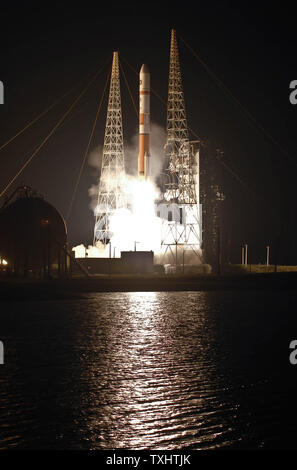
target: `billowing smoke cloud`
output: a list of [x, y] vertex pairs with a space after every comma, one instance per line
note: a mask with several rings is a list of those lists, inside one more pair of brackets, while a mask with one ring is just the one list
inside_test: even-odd
[[[150, 176], [152, 181], [155, 182], [162, 170], [164, 162], [164, 148], [166, 137], [165, 129], [155, 123], [151, 123], [151, 135], [150, 133], [151, 145]], [[102, 158], [103, 146], [98, 146], [89, 153], [88, 160], [89, 166], [94, 169], [93, 173], [96, 178], [96, 182], [90, 187], [88, 191], [90, 199], [90, 208], [94, 211], [97, 205], [98, 193], [98, 188], [100, 177]], [[137, 176], [138, 172], [138, 158], [139, 138], [139, 134], [135, 133], [128, 144], [124, 146], [125, 168], [128, 177], [131, 176]]]
[[[178, 246], [176, 250], [174, 245], [170, 249], [172, 250], [168, 249], [165, 254], [164, 252], [160, 253], [155, 253], [154, 260], [155, 264], [171, 265], [171, 266], [176, 264], [176, 256], [177, 258], [177, 263], [180, 267], [180, 272], [183, 266], [193, 266], [202, 265], [203, 261], [202, 251], [200, 250], [195, 253], [192, 249], [187, 250], [180, 246]], [[205, 272], [209, 272], [209, 268], [205, 265]], [[186, 270], [189, 272], [189, 269]]]
[[98, 169], [99, 171], [101, 170], [102, 156], [102, 152], [103, 148], [102, 146], [98, 146], [89, 153], [88, 158], [88, 165], [96, 170], [96, 175], [98, 175]]
[[[154, 251], [156, 263], [174, 264], [174, 253], [169, 250], [164, 257], [164, 247], [161, 246], [162, 234], [164, 230], [171, 236], [172, 232], [166, 214], [161, 216], [160, 207], [155, 208], [155, 202], [161, 199], [161, 194], [157, 185], [158, 179], [164, 166], [164, 147], [166, 139], [165, 130], [159, 125], [151, 123], [151, 146], [150, 175], [149, 180], [138, 179], [138, 158], [139, 138], [138, 133], [134, 135], [128, 145], [124, 146], [126, 175], [117, 182], [127, 199], [128, 207], [119, 209], [110, 217], [110, 230], [112, 234], [109, 247], [97, 241], [96, 246], [89, 246], [85, 248], [82, 244], [75, 248], [75, 256], [108, 257], [110, 248], [115, 251], [116, 256], [120, 255], [120, 251], [133, 250], [137, 243], [137, 250]], [[98, 187], [100, 179], [103, 146], [99, 146], [90, 152], [88, 160], [89, 166], [94, 169], [97, 181], [89, 189], [89, 195], [91, 199], [91, 208], [94, 213], [98, 203]], [[202, 258], [193, 254], [193, 252], [187, 252], [181, 247], [177, 247], [178, 264], [185, 265], [202, 263]], [[178, 222], [180, 219], [180, 212], [178, 208]], [[168, 206], [163, 204], [168, 212]]]
[[94, 213], [97, 204], [98, 194], [98, 186], [100, 178], [101, 167], [102, 161], [102, 155], [103, 147], [99, 146], [92, 150], [88, 156], [88, 165], [94, 170], [93, 173], [94, 177], [96, 177], [96, 183], [91, 186], [88, 191], [89, 196], [91, 201], [90, 202], [90, 207]]

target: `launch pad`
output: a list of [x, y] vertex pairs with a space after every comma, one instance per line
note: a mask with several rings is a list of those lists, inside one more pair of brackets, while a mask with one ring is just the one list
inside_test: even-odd
[[[176, 270], [178, 265], [185, 265], [185, 259], [192, 265], [201, 265], [203, 261], [202, 250], [202, 210], [199, 198], [199, 141], [190, 142], [188, 131], [176, 33], [173, 29], [171, 35], [167, 111], [167, 131], [166, 140], [157, 157], [151, 155], [150, 146], [151, 142], [150, 105], [150, 71], [147, 64], [142, 64], [139, 75], [139, 140], [137, 181], [125, 173], [124, 139], [123, 134], [118, 51], [114, 52], [112, 65], [102, 160], [95, 217], [93, 248], [98, 250], [98, 258], [109, 258], [112, 248], [117, 247], [118, 252], [136, 251], [136, 246], [143, 254], [145, 250], [154, 252], [159, 264], [174, 265]], [[161, 187], [157, 187], [151, 172], [151, 164], [154, 158], [162, 159], [159, 166], [163, 169]], [[156, 201], [155, 193], [161, 193]]]
[[[154, 253], [151, 251], [124, 251], [119, 258], [98, 258], [90, 257], [80, 258], [80, 264], [88, 271], [90, 275], [98, 275], [102, 274], [115, 275], [123, 275], [154, 274]], [[80, 271], [76, 265], [73, 262], [70, 267], [72, 275], [79, 275]]]

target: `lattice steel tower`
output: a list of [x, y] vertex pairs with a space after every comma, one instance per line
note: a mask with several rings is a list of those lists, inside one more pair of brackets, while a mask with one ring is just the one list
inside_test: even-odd
[[[184, 250], [193, 250], [200, 258], [201, 232], [201, 213], [199, 209], [199, 153], [197, 149], [197, 145], [193, 145], [189, 140], [184, 97], [177, 42], [176, 31], [172, 30], [171, 35], [167, 114], [167, 136], [165, 148], [166, 165], [164, 187], [164, 197], [168, 204], [168, 212], [170, 216], [164, 225], [162, 236], [162, 243], [165, 247], [165, 251], [170, 250], [175, 258], [175, 263], [178, 264], [177, 255], [177, 249], [179, 245]], [[172, 250], [175, 245], [175, 252]]]
[[106, 123], [103, 151], [101, 171], [98, 193], [98, 201], [95, 212], [94, 245], [99, 241], [105, 244], [109, 243], [112, 234], [110, 230], [110, 218], [116, 210], [127, 206], [125, 195], [122, 188], [122, 184], [125, 177], [124, 154], [122, 120], [119, 67], [118, 52], [113, 52], [113, 58], [110, 85]]

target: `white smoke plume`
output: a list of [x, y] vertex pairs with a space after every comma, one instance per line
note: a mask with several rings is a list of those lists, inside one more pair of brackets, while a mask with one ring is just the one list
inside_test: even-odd
[[96, 178], [97, 179], [96, 183], [91, 186], [88, 191], [89, 196], [91, 201], [90, 202], [90, 207], [94, 213], [97, 204], [98, 194], [98, 188], [100, 177], [102, 158], [103, 147], [102, 146], [98, 146], [92, 150], [88, 156], [88, 163], [91, 168], [93, 168], [93, 174]]
[[[164, 162], [164, 148], [166, 137], [165, 129], [156, 123], [151, 123], [151, 132], [150, 136], [151, 148], [150, 173], [151, 180], [155, 182], [162, 170]], [[90, 199], [90, 208], [94, 211], [96, 207], [98, 199], [98, 189], [100, 178], [102, 159], [103, 146], [98, 146], [89, 153], [88, 160], [89, 166], [94, 169], [93, 173], [97, 181], [90, 187], [88, 191]], [[130, 174], [130, 176], [137, 176], [138, 172], [138, 162], [139, 134], [135, 133], [128, 144], [124, 146], [125, 169], [128, 179]]]
[[[165, 257], [161, 253], [162, 225], [162, 219], [156, 215], [155, 203], [161, 195], [156, 183], [162, 171], [164, 164], [164, 148], [166, 137], [165, 130], [159, 125], [151, 123], [151, 142], [150, 175], [149, 180], [138, 179], [138, 159], [139, 137], [138, 133], [134, 135], [129, 143], [124, 148], [126, 176], [118, 182], [127, 199], [129, 209], [119, 209], [110, 217], [110, 229], [113, 234], [109, 246], [97, 242], [95, 247], [90, 245], [86, 249], [82, 244], [74, 248], [76, 257], [107, 257], [120, 256], [120, 252], [134, 249], [147, 251], [152, 250], [155, 254], [155, 262], [166, 263], [170, 264], [174, 263], [174, 256], [168, 252]], [[100, 179], [102, 156], [102, 145], [89, 152], [88, 164], [96, 171], [97, 182], [89, 188], [89, 195], [91, 199], [91, 208], [94, 213], [98, 202], [98, 188]], [[184, 252], [179, 246], [177, 252], [179, 264], [196, 264], [200, 261], [192, 254]], [[164, 216], [163, 223], [168, 219]]]

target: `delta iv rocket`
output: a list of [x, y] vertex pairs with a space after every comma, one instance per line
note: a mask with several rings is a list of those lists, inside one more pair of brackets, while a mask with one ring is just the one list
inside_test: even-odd
[[138, 169], [138, 173], [139, 177], [144, 177], [146, 180], [149, 176], [150, 166], [150, 74], [148, 66], [145, 64], [143, 64], [140, 71], [139, 82], [139, 146]]

